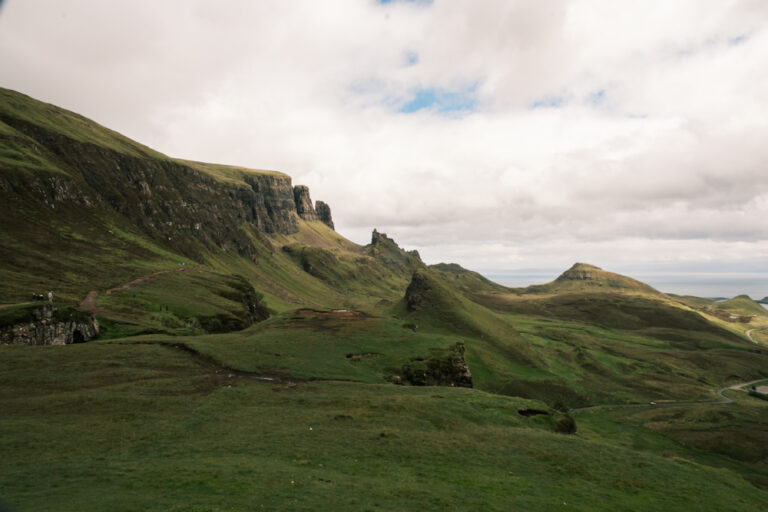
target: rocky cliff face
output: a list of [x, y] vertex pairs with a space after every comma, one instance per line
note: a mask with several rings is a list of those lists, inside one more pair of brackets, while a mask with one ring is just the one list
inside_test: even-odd
[[85, 342], [98, 336], [99, 330], [99, 323], [92, 315], [71, 311], [59, 311], [55, 306], [45, 305], [31, 310], [28, 318], [20, 322], [0, 327], [0, 344], [46, 345], [62, 345]]
[[319, 220], [329, 226], [330, 228], [335, 230], [334, 224], [332, 219], [331, 210], [329, 206], [325, 202], [317, 200], [315, 204], [315, 209]]
[[[297, 231], [299, 216], [305, 220], [319, 220], [312, 205], [307, 186], [292, 187], [291, 177], [277, 173], [245, 173], [240, 181], [221, 181], [185, 162], [166, 158], [125, 153], [96, 144], [74, 140], [63, 134], [5, 115], [0, 119], [31, 139], [35, 150], [56, 161], [64, 171], [59, 175], [42, 174], [32, 178], [25, 172], [9, 172], [0, 182], [0, 193], [23, 194], [42, 202], [50, 210], [74, 205], [99, 211], [111, 209], [156, 240], [193, 259], [200, 259], [202, 249], [230, 251], [253, 257], [252, 241], [240, 227], [248, 224], [260, 232], [289, 234]], [[330, 208], [327, 217], [330, 222]]]
[[295, 204], [297, 214], [303, 219], [307, 221], [314, 221], [318, 220], [318, 216], [312, 204], [308, 187], [303, 185], [298, 185], [293, 188], [293, 193]]

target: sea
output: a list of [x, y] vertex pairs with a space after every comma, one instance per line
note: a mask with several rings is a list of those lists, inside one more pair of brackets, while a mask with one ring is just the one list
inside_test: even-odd
[[[735, 296], [745, 294], [756, 300], [768, 297], [768, 273], [738, 273], [734, 272], [724, 273], [702, 272], [692, 273], [638, 272], [632, 273], [622, 272], [623, 274], [645, 283], [665, 293], [712, 298], [731, 298]], [[541, 272], [532, 272], [484, 274], [489, 279], [503, 285], [513, 287], [523, 287], [531, 285], [548, 283], [557, 278], [561, 271]]]

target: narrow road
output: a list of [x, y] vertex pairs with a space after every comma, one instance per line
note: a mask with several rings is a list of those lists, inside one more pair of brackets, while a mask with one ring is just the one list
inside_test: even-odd
[[656, 402], [625, 404], [606, 404], [570, 409], [569, 412], [579, 412], [587, 410], [619, 408], [659, 407], [683, 406], [704, 405], [719, 405], [733, 403], [734, 400], [722, 394], [728, 390], [736, 390], [767, 379], [763, 378], [747, 382], [737, 384], [718, 389], [715, 393], [723, 400], [717, 401], [688, 401], [666, 402]]

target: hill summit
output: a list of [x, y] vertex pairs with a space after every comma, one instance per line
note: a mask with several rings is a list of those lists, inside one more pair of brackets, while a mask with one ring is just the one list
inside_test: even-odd
[[600, 291], [623, 292], [643, 294], [660, 295], [661, 293], [650, 286], [644, 283], [623, 275], [606, 271], [597, 266], [585, 263], [577, 262], [553, 281], [547, 284], [530, 286], [526, 290], [531, 293], [580, 292]]

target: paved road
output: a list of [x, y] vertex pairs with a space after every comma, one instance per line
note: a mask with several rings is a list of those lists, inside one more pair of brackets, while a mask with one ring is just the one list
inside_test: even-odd
[[707, 405], [716, 405], [732, 403], [734, 400], [722, 394], [728, 390], [733, 390], [745, 387], [760, 381], [767, 380], [763, 378], [726, 387], [717, 390], [716, 393], [722, 400], [718, 401], [688, 401], [666, 402], [655, 402], [631, 404], [606, 404], [570, 409], [569, 412], [579, 412], [587, 410], [621, 408], [659, 407], [682, 406]]

